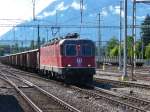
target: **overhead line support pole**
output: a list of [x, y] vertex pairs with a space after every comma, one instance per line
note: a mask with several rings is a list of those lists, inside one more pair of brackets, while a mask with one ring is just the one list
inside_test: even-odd
[[122, 80], [128, 80], [127, 69], [127, 2], [128, 4], [127, 0], [124, 0], [124, 13], [125, 11], [124, 20], [124, 63], [123, 67], [124, 65], [123, 73]]
[[[83, 0], [80, 0], [80, 13], [81, 17], [79, 18], [81, 19], [80, 22], [80, 34], [81, 32], [81, 31], [83, 23]], [[79, 35], [79, 37], [80, 37], [80, 36]]]
[[132, 46], [132, 58], [131, 56], [132, 60], [131, 64], [132, 62], [132, 67], [131, 71], [132, 69], [131, 74], [132, 80], [135, 80], [134, 77], [136, 65], [136, 26], [135, 28], [136, 24], [136, 2], [137, 1], [133, 0], [133, 13], [132, 17], [133, 15], [132, 20], [132, 35], [133, 39]]
[[122, 58], [121, 53], [121, 48], [122, 34], [122, 1], [120, 1], [120, 32], [119, 45], [119, 71], [121, 71], [122, 67], [122, 59], [121, 56]]
[[39, 63], [38, 67], [40, 68], [40, 42], [41, 44], [40, 39], [40, 28], [38, 24], [37, 28], [38, 32], [37, 30], [38, 36], [37, 45], [39, 52], [39, 57], [38, 57], [39, 59], [38, 62], [39, 60], [38, 65]]
[[83, 0], [80, 0], [80, 9], [81, 21], [81, 25], [83, 21]]
[[99, 59], [98, 57], [100, 63], [101, 55], [101, 27], [100, 29], [101, 25], [101, 21], [100, 23], [101, 19], [101, 14], [99, 12], [98, 17], [98, 55]]
[[36, 20], [35, 15], [35, 0], [32, 0], [33, 8], [33, 20]]

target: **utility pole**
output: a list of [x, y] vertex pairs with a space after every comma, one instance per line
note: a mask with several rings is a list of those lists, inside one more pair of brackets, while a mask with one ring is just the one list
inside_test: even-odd
[[21, 45], [22, 49], [21, 52], [23, 52], [23, 48], [24, 50], [23, 45], [23, 41], [21, 41]]
[[33, 8], [33, 20], [36, 20], [35, 15], [35, 1], [37, 0], [32, 0]]
[[14, 52], [15, 50], [16, 38], [15, 26], [13, 31], [14, 41], [14, 45], [12, 51], [13, 49], [13, 53], [16, 53]]
[[37, 44], [38, 49], [40, 49], [40, 38], [39, 29], [39, 25], [37, 26], [38, 32], [37, 31], [38, 35]]
[[98, 58], [100, 63], [101, 55], [101, 27], [100, 29], [101, 25], [101, 15], [99, 11], [98, 16]]
[[48, 32], [48, 28], [46, 28], [47, 40], [48, 43], [48, 35], [49, 37]]
[[136, 24], [136, 0], [134, 0], [133, 6], [134, 10], [133, 9], [134, 17], [134, 27], [133, 25], [134, 31], [134, 73], [135, 75], [136, 62], [136, 26], [135, 28]]
[[142, 45], [142, 60], [144, 57], [144, 53], [143, 55], [144, 51], [144, 44], [142, 34], [140, 33]]
[[[133, 26], [132, 33], [134, 37], [134, 72], [135, 74], [136, 60], [136, 54], [135, 53], [136, 49], [135, 44], [136, 46], [136, 26], [135, 28], [136, 22], [136, 4], [141, 3], [149, 4], [150, 2], [149, 0], [132, 0], [133, 2]], [[142, 40], [142, 59], [143, 57], [143, 48], [144, 50], [143, 46], [144, 48], [143, 41], [143, 37]], [[133, 73], [132, 72], [132, 74], [133, 74]]]
[[121, 71], [122, 67], [122, 60], [121, 49], [122, 35], [122, 1], [120, 1], [120, 32], [119, 45], [119, 71]]
[[55, 24], [57, 27], [58, 23], [58, 11], [56, 9], [56, 15], [55, 22], [56, 22]]
[[83, 0], [80, 0], [80, 9], [81, 21], [80, 19], [82, 25], [83, 19]]
[[122, 80], [128, 80], [127, 67], [127, 4], [128, 4], [127, 0], [124, 0], [124, 13], [125, 11], [124, 20], [124, 64], [123, 68], [124, 66], [123, 73]]
[[[80, 33], [81, 33], [83, 21], [83, 0], [80, 0]], [[79, 37], [80, 37], [80, 36], [79, 35]]]
[[16, 35], [15, 28], [14, 26], [13, 34], [14, 40], [14, 44], [16, 41]]
[[52, 35], [54, 37], [58, 34], [60, 34], [60, 27], [58, 25], [58, 11], [56, 9], [56, 15], [55, 22], [56, 22], [54, 26], [51, 27]]
[[37, 26], [38, 32], [38, 36], [37, 45], [39, 52], [39, 57], [37, 58], [39, 58], [38, 62], [39, 60], [38, 65], [39, 69], [40, 67], [40, 34], [39, 25]]
[[132, 35], [133, 39], [132, 46], [132, 58], [131, 56], [132, 59], [132, 63], [131, 61], [132, 65], [131, 72], [132, 81], [135, 80], [134, 78], [136, 63], [136, 26], [135, 28], [136, 24], [136, 2], [137, 1], [133, 0], [133, 10], [132, 8], [133, 12], [133, 13], [132, 17], [133, 15], [132, 20]]

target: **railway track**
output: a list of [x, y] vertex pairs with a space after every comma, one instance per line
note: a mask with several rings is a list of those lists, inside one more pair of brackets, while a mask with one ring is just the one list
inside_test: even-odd
[[140, 107], [142, 112], [143, 109], [145, 112], [147, 111], [150, 111], [150, 109], [146, 107], [149, 105], [150, 105], [150, 101], [139, 98], [132, 96], [131, 96], [124, 94], [120, 93], [120, 94], [114, 92], [99, 88], [95, 87], [95, 91], [97, 91], [94, 93], [100, 94], [104, 94], [109, 96], [113, 99], [116, 99], [122, 101], [126, 104], [127, 104], [127, 107], [125, 108], [128, 108], [128, 104], [131, 105], [133, 105], [133, 109], [136, 109], [137, 107], [137, 111]]
[[[113, 84], [118, 86], [127, 87], [135, 87], [145, 89], [150, 89], [150, 85], [146, 84], [142, 84], [134, 82], [128, 81], [123, 81], [115, 80], [100, 78], [95, 78], [93, 79], [97, 82], [104, 83], [108, 83]], [[49, 81], [51, 80], [44, 78], [42, 78], [38, 76], [34, 73], [31, 73], [24, 71], [13, 69], [11, 69], [12, 72], [17, 73], [21, 75], [31, 76], [32, 77], [39, 78], [41, 81], [41, 79]]]
[[99, 88], [95, 87], [95, 89], [91, 91], [82, 89], [80, 88], [73, 87], [73, 89], [75, 89], [85, 94], [89, 95], [89, 96], [94, 98], [98, 101], [99, 100], [104, 100], [110, 103], [112, 103], [112, 105], [114, 105], [120, 108], [124, 108], [122, 109], [129, 112], [131, 111], [132, 112], [136, 111], [141, 112], [150, 112], [150, 110], [147, 110], [147, 105], [150, 104], [150, 102], [145, 100], [129, 96], [121, 94], [117, 94], [113, 92], [109, 91]]
[[[41, 88], [26, 80], [22, 78], [18, 77], [14, 75], [9, 75], [5, 73], [2, 70], [1, 75], [1, 79], [5, 80], [6, 81], [13, 86], [16, 90], [30, 105], [35, 112], [50, 112], [54, 111], [58, 112], [62, 111], [60, 112], [80, 112], [79, 110], [71, 106], [65, 102], [63, 101], [51, 94]], [[19, 85], [19, 80], [21, 84], [21, 86], [19, 86]], [[13, 78], [13, 82], [12, 80]], [[24, 82], [24, 86], [23, 84]]]
[[[106, 107], [103, 107], [103, 105], [99, 105], [95, 103], [95, 104], [93, 103], [92, 105], [93, 100], [91, 103], [91, 99], [88, 98], [87, 95], [86, 95], [83, 93], [81, 94], [80, 90], [71, 88], [72, 87], [68, 86], [70, 87], [62, 85], [61, 81], [60, 83], [58, 82], [43, 78], [34, 75], [34, 77], [32, 73], [31, 72], [29, 76], [29, 74], [24, 74], [27, 72], [21, 72], [18, 71], [14, 72], [9, 73], [12, 75], [14, 74], [12, 73], [14, 73], [18, 76], [20, 76], [15, 73], [17, 73], [21, 75], [24, 75], [27, 79], [27, 77], [31, 79], [31, 81], [36, 82], [32, 79], [31, 78], [31, 77], [37, 79], [35, 80], [39, 80], [44, 81], [41, 84], [37, 83], [35, 84], [39, 84], [41, 88], [42, 87], [46, 89], [47, 88], [48, 90], [49, 85], [45, 83], [48, 83], [53, 82], [50, 85], [54, 87], [54, 88], [59, 85], [60, 87], [65, 89], [64, 92], [65, 90], [65, 94], [64, 96], [60, 96], [60, 98], [64, 99], [62, 100], [70, 99], [70, 102], [72, 102], [72, 104], [77, 105], [76, 107], [80, 108], [83, 112], [89, 112], [87, 111], [91, 112], [104, 111], [109, 112]], [[75, 99], [80, 100], [76, 103], [78, 104], [74, 104], [75, 103], [74, 101]], [[71, 94], [66, 96], [69, 96], [69, 98], [65, 98], [65, 96], [66, 94]], [[53, 91], [55, 90], [51, 90], [51, 92]], [[63, 93], [62, 89], [61, 92], [62, 93]], [[7, 72], [9, 72], [8, 70]], [[57, 92], [59, 92], [58, 90]], [[54, 94], [56, 94], [55, 92]], [[67, 93], [66, 92], [67, 90]]]
[[[99, 74], [100, 70], [102, 72], [108, 72], [116, 74], [120, 73], [121, 75], [121, 72], [118, 68], [118, 66], [114, 67], [115, 66], [108, 66], [110, 67], [105, 67], [105, 69], [96, 69], [96, 70]], [[143, 66], [145, 67], [136, 67], [135, 69], [135, 73], [141, 75], [145, 75], [150, 74], [150, 67]], [[128, 74], [131, 74], [131, 67], [129, 67], [127, 68]]]
[[[95, 104], [93, 105], [92, 106], [91, 101], [89, 102], [85, 100], [90, 100], [85, 97], [83, 96], [85, 95], [80, 95], [78, 94], [78, 90], [72, 91], [73, 90], [69, 88], [71, 87], [67, 88], [69, 87], [67, 86], [68, 87], [62, 86], [60, 82], [59, 85], [61, 85], [61, 89], [62, 88], [65, 87], [66, 89], [67, 90], [63, 90], [66, 92], [66, 91], [70, 93], [68, 94], [71, 94], [70, 92], [74, 93], [71, 95], [73, 96], [68, 96], [71, 97], [67, 99], [70, 99], [71, 102], [74, 103], [74, 100], [76, 99], [81, 100], [76, 104], [74, 105], [78, 105], [77, 107], [81, 109], [82, 108], [83, 108], [82, 111], [89, 112], [87, 111], [91, 112], [95, 112], [99, 111], [103, 110], [101, 111], [106, 110], [104, 111], [108, 112], [110, 111], [105, 111], [108, 109], [102, 109], [106, 107], [103, 107], [102, 104], [98, 110], [98, 105], [96, 108]], [[25, 76], [26, 78], [28, 77], [30, 79], [32, 80], [30, 81], [37, 82], [38, 79], [39, 80], [43, 81], [40, 85], [39, 83], [40, 87], [46, 88], [50, 86], [47, 84], [46, 83], [53, 82], [53, 85], [52, 83], [50, 85], [54, 87], [58, 86], [58, 85], [58, 81], [56, 86], [54, 83], [56, 83], [56, 81], [52, 81], [51, 79], [51, 81], [48, 79], [43, 78], [36, 76], [34, 76], [36, 75], [32, 73], [26, 74], [28, 72], [19, 72], [18, 70], [15, 72], [14, 71], [13, 73], [11, 69], [11, 74], [12, 76], [13, 74], [14, 73], [17, 75], [16, 73], [17, 73], [22, 76]], [[66, 100], [65, 96], [61, 98], [64, 100]], [[34, 81], [34, 79], [35, 77], [36, 81]], [[75, 97], [75, 99], [71, 100], [73, 99], [71, 98], [73, 98]], [[62, 91], [61, 91], [62, 94], [64, 92]], [[69, 93], [65, 93], [65, 95], [67, 94]], [[51, 92], [54, 91], [53, 89]], [[59, 92], [58, 90], [57, 93]], [[31, 79], [32, 77], [33, 79]], [[52, 88], [51, 86], [50, 88]], [[54, 94], [56, 94], [55, 92]], [[76, 96], [77, 94], [77, 98]]]
[[[87, 97], [86, 95], [87, 99], [88, 99], [92, 97], [93, 98], [98, 102], [101, 100], [105, 100], [106, 102], [113, 103], [113, 105], [117, 106], [118, 108], [122, 108], [123, 110], [127, 110], [132, 112], [134, 111], [145, 112], [149, 112], [145, 110], [146, 106], [146, 105], [150, 104], [150, 102], [145, 100], [129, 96], [125, 95], [121, 95], [120, 93], [120, 95], [116, 94], [113, 92], [108, 91], [97, 88], [94, 89], [96, 90], [87, 90], [79, 88], [72, 86], [71, 85], [72, 90], [73, 88], [74, 90], [82, 93], [88, 95]], [[25, 75], [25, 73], [23, 72], [16, 71], [15, 73], [17, 72]], [[43, 79], [41, 80], [45, 80], [47, 79]], [[34, 77], [36, 77], [35, 75]]]
[[[107, 79], [107, 78], [110, 79], [109, 77], [111, 77], [115, 79], [120, 79], [122, 75], [122, 73], [120, 72], [105, 72], [107, 71], [103, 72], [105, 71], [99, 71], [101, 72], [97, 71], [97, 75], [94, 77], [101, 77], [99, 78], [103, 77]], [[134, 79], [142, 82], [142, 81], [146, 83], [149, 83], [150, 79], [150, 72], [148, 73], [149, 72], [146, 73], [142, 72], [144, 73], [138, 72], [137, 71], [135, 75], [134, 73]], [[129, 79], [132, 79], [131, 74], [129, 74]]]
[[[124, 86], [129, 86], [136, 87], [145, 88], [149, 89], [150, 87], [143, 87], [148, 85], [146, 84], [141, 84], [134, 82], [136, 83], [132, 82], [122, 81], [117, 81], [106, 79], [101, 78], [103, 79], [100, 78], [94, 78], [98, 83], [99, 81], [97, 80], [100, 80], [101, 83], [101, 81], [104, 82], [108, 82], [114, 84], [120, 85], [121, 87], [121, 85]], [[25, 74], [32, 75], [32, 77], [35, 76], [35, 78], [37, 74], [24, 71], [18, 70], [19, 69], [10, 68], [11, 71], [15, 73], [19, 73], [25, 75]], [[103, 73], [102, 75], [109, 76], [113, 75], [108, 73], [110, 72], [106, 72], [106, 74]], [[116, 76], [114, 77], [120, 77], [120, 75], [118, 72], [117, 74], [115, 73], [112, 74]]]
[[[104, 70], [106, 71], [102, 70], [98, 70], [95, 72], [99, 75], [105, 75], [118, 76], [118, 77], [122, 76], [123, 71], [122, 73], [122, 71], [118, 71]], [[149, 75], [150, 74], [149, 70], [145, 71], [135, 71], [135, 74], [134, 72], [135, 76], [139, 76], [138, 77], [141, 75], [144, 76], [145, 75]], [[128, 74], [131, 74], [131, 71], [128, 71]]]
[[138, 83], [137, 82], [125, 81], [114, 80], [101, 78], [94, 78], [95, 81], [101, 83], [108, 83], [119, 86], [124, 87], [133, 87], [145, 89], [150, 89], [150, 85], [146, 84]]

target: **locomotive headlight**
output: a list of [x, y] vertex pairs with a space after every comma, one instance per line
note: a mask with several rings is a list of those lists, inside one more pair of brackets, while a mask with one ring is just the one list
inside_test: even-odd
[[66, 65], [69, 67], [71, 67], [71, 64]]
[[90, 63], [89, 65], [88, 63], [88, 67], [91, 67]]

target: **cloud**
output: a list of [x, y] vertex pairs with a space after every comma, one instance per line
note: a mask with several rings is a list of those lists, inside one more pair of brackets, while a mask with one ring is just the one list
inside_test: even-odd
[[[0, 19], [5, 19], [3, 18], [12, 19], [20, 19], [21, 21], [13, 23], [10, 24], [15, 24], [17, 25], [26, 21], [29, 21], [33, 19], [33, 7], [32, 0], [3, 0], [0, 5]], [[42, 10], [57, 0], [36, 0], [35, 7], [35, 12], [36, 18], [40, 18], [41, 19], [48, 16], [53, 16], [55, 15], [57, 11], [62, 11], [66, 10], [70, 8], [72, 8], [76, 10], [80, 10], [80, 3], [75, 1], [75, 0], [71, 3], [67, 5], [65, 5], [63, 1], [58, 4], [54, 9], [55, 10], [43, 12], [41, 15], [38, 15]], [[0, 36], [9, 31], [13, 27], [2, 27], [4, 28], [0, 28]], [[8, 22], [5, 22], [0, 20], [0, 24], [4, 24], [4, 23], [8, 24]], [[86, 10], [86, 6], [84, 4], [83, 9], [84, 10]], [[105, 12], [102, 13], [106, 14]]]
[[[145, 16], [136, 16], [136, 19], [139, 20], [144, 20], [145, 18]], [[132, 16], [128, 16], [129, 19], [133, 19], [133, 17]]]
[[[108, 8], [111, 13], [115, 15], [120, 15], [120, 7], [121, 6], [117, 5], [116, 6], [110, 5]], [[123, 18], [124, 16], [124, 11], [122, 9], [121, 14]]]
[[110, 5], [109, 7], [109, 11], [113, 14], [115, 14], [119, 15], [120, 13], [120, 6], [116, 6]]
[[[60, 2], [54, 9], [55, 10], [43, 12], [42, 14], [37, 17], [40, 19], [41, 19], [45, 17], [52, 16], [56, 15], [57, 10], [58, 12], [61, 11], [68, 10], [66, 9], [72, 8], [76, 10], [80, 10], [80, 4], [75, 1], [74, 0], [71, 4], [67, 5], [64, 4], [64, 2]], [[83, 7], [84, 11], [86, 9], [84, 5]], [[104, 11], [104, 13], [105, 13], [105, 12]], [[63, 14], [63, 16], [64, 16], [64, 15]], [[61, 15], [61, 17], [62, 17], [62, 16]]]
[[78, 4], [78, 3], [74, 1], [71, 5], [71, 7], [77, 10], [81, 9], [80, 8], [80, 4]]
[[108, 12], [106, 8], [103, 8], [101, 12], [101, 13], [103, 16], [107, 16], [108, 14]]
[[43, 14], [45, 17], [50, 16], [52, 16], [56, 14], [56, 10], [49, 12], [44, 12]]
[[[11, 22], [11, 24], [16, 24], [16, 25], [21, 23], [25, 21], [23, 20], [31, 20], [33, 17], [33, 11], [32, 0], [3, 0], [2, 2], [1, 0], [0, 7], [0, 19], [20, 19], [20, 21], [17, 20], [17, 22], [15, 21]], [[57, 0], [35, 0], [37, 1], [35, 7], [35, 15], [37, 16], [38, 12], [39, 13], [46, 7], [55, 1]], [[4, 28], [0, 28], [0, 36], [7, 32], [11, 29], [13, 28], [11, 27], [2, 27]], [[7, 21], [0, 21], [0, 24], [9, 24], [9, 22]]]
[[37, 16], [38, 19], [42, 19], [49, 16], [53, 16], [56, 15], [56, 10], [52, 10], [54, 11], [48, 11], [50, 12], [46, 11], [42, 13], [42, 14]]
[[58, 6], [57, 4], [56, 10], [62, 11], [65, 10], [66, 10], [70, 7], [68, 6], [64, 6], [64, 2], [61, 2]]
[[[110, 5], [108, 8], [111, 13], [116, 15], [120, 15], [120, 6], [116, 5], [117, 6]], [[144, 16], [136, 16], [137, 19], [142, 20], [146, 17]], [[122, 9], [121, 14], [121, 16], [124, 17], [124, 11]], [[132, 16], [128, 16], [129, 19], [132, 19]]]
[[136, 18], [141, 20], [145, 19], [145, 16], [136, 16]]
[[69, 7], [69, 5], [66, 5], [65, 7], [64, 2], [62, 2], [58, 4], [54, 9], [55, 10], [50, 11], [46, 11], [42, 13], [42, 14], [37, 17], [40, 19], [41, 19], [45, 17], [52, 16], [56, 15], [57, 11], [60, 12], [58, 11], [63, 11], [68, 9]]
[[36, 14], [40, 13], [42, 10], [57, 0], [38, 0], [37, 5], [35, 6], [37, 6], [36, 10]]
[[[150, 2], [150, 0], [135, 0], [137, 2]], [[133, 2], [134, 0], [130, 0]]]
[[94, 14], [89, 14], [89, 17], [94, 17]]
[[[80, 10], [80, 3], [78, 3], [75, 1], [69, 6], [76, 10]], [[86, 8], [85, 4], [83, 7], [83, 10], [87, 9]]]

